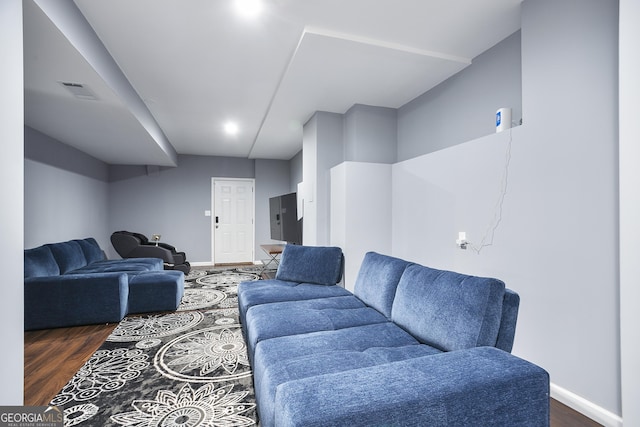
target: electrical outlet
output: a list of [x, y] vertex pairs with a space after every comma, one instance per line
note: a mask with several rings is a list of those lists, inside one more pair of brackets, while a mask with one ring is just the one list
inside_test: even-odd
[[456, 241], [456, 243], [460, 249], [466, 250], [467, 248], [468, 243], [466, 239], [466, 232], [459, 232], [458, 234], [458, 238]]

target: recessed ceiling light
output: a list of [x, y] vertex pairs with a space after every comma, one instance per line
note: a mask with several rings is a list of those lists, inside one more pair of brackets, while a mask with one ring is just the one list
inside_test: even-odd
[[259, 15], [263, 7], [262, 0], [234, 0], [235, 8], [238, 14], [246, 18], [254, 18]]
[[224, 124], [224, 128], [225, 132], [229, 135], [235, 135], [239, 132], [239, 128], [236, 122], [228, 122]]

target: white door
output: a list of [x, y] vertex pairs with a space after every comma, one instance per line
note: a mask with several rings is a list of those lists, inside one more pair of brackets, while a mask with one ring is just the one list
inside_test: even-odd
[[214, 247], [213, 251], [215, 264], [252, 263], [254, 259], [254, 180], [229, 180], [213, 178], [213, 237]]

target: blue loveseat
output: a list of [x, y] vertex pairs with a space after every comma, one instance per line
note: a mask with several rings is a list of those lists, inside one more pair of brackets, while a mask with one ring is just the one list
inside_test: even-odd
[[261, 426], [549, 426], [549, 378], [547, 372], [537, 366], [510, 354], [513, 343], [520, 297], [498, 280], [434, 269], [372, 252], [366, 254], [352, 293], [339, 286], [342, 261], [340, 248], [286, 246], [275, 279], [240, 284], [238, 291], [241, 320], [254, 375], [254, 383]]
[[180, 271], [164, 271], [162, 259], [146, 258], [108, 260], [95, 239], [88, 238], [44, 245], [24, 251], [24, 322], [25, 330], [41, 329], [103, 323], [119, 322], [126, 314], [174, 310], [178, 307], [184, 291], [184, 274]]

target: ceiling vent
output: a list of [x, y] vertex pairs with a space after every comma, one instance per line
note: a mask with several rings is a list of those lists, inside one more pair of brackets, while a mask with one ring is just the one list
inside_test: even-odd
[[88, 100], [97, 100], [98, 98], [88, 86], [84, 84], [71, 82], [59, 82], [62, 86], [70, 92], [75, 97], [79, 99]]

